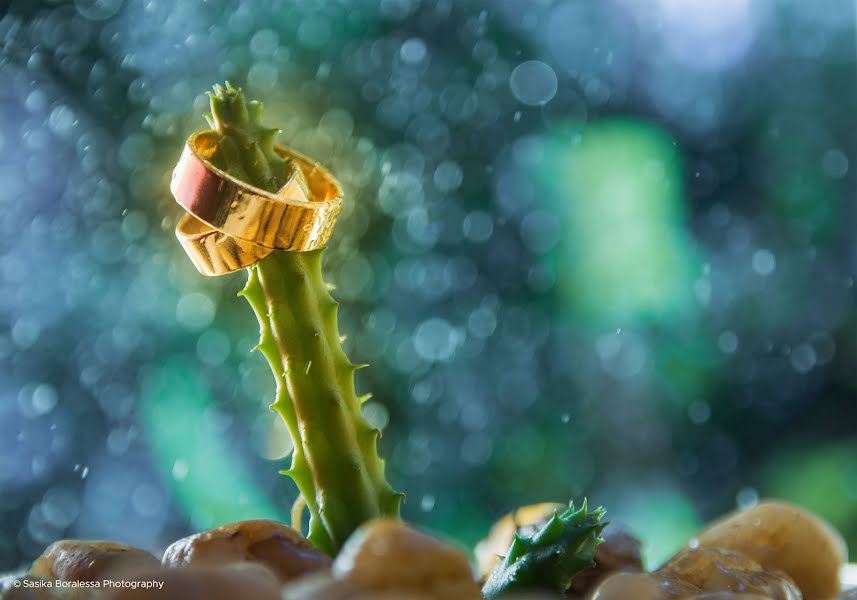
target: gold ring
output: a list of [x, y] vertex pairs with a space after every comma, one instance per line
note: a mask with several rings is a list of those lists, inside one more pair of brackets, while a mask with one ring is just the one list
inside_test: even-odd
[[176, 235], [185, 251], [199, 272], [204, 275], [211, 276], [223, 275], [237, 271], [249, 266], [273, 252], [272, 249], [231, 237], [211, 227], [187, 212], [180, 220], [176, 227]]
[[215, 167], [209, 160], [216, 149], [217, 135], [211, 130], [190, 135], [172, 177], [171, 190], [175, 199], [190, 214], [183, 217], [176, 228], [176, 235], [200, 272], [207, 275], [219, 275], [232, 272], [251, 265], [275, 250], [310, 251], [324, 246], [330, 237], [336, 218], [342, 208], [343, 196], [339, 183], [322, 165], [282, 145], [275, 145], [275, 152], [297, 165], [291, 178], [276, 194], [254, 187]]

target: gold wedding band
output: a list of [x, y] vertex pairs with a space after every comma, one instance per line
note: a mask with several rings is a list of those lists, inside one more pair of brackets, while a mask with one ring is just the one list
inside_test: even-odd
[[204, 275], [211, 276], [225, 275], [245, 268], [264, 258], [275, 250], [229, 236], [213, 228], [188, 213], [183, 215], [176, 227], [176, 235], [185, 251], [199, 272]]
[[217, 135], [212, 131], [203, 131], [190, 135], [172, 177], [171, 190], [176, 200], [188, 213], [180, 221], [176, 229], [178, 239], [198, 270], [205, 275], [223, 275], [251, 265], [275, 250], [310, 251], [324, 246], [329, 238], [337, 216], [342, 209], [343, 195], [339, 183], [322, 165], [284, 146], [276, 145], [274, 150], [282, 157], [291, 160], [296, 167], [288, 182], [275, 194], [252, 186], [215, 167], [209, 160], [216, 149]]

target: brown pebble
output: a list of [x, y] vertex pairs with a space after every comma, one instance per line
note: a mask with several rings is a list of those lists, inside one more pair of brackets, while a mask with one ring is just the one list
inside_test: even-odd
[[29, 573], [51, 580], [76, 581], [99, 581], [110, 578], [123, 571], [159, 565], [157, 559], [148, 552], [128, 545], [105, 541], [73, 540], [60, 540], [48, 546], [42, 555], [34, 561]]
[[171, 568], [193, 565], [214, 565], [248, 561], [261, 563], [273, 571], [281, 582], [286, 582], [299, 576], [328, 568], [332, 560], [294, 529], [278, 522], [267, 520], [250, 520], [228, 524], [193, 535], [174, 542], [165, 552], [162, 561], [163, 566]]
[[596, 547], [594, 558], [596, 565], [577, 574], [573, 579], [569, 592], [569, 596], [583, 598], [599, 584], [612, 574], [620, 572], [641, 572], [643, 568], [641, 553], [641, 542], [636, 538], [617, 526], [608, 525], [602, 533], [604, 541]]
[[784, 572], [767, 569], [755, 561], [741, 554], [726, 550], [711, 548], [684, 549], [669, 561], [666, 565], [653, 574], [664, 581], [678, 581], [691, 584], [699, 589], [701, 593], [729, 592], [761, 595], [772, 600], [801, 600], [802, 596], [796, 584]]
[[701, 547], [722, 548], [741, 553], [770, 569], [775, 569], [785, 572], [799, 587], [805, 600], [825, 600], [835, 597], [840, 590], [839, 573], [847, 557], [847, 550], [843, 538], [833, 527], [818, 516], [797, 506], [778, 501], [765, 501], [751, 508], [733, 513], [708, 526], [697, 538], [696, 543]]
[[716, 593], [708, 593], [691, 597], [686, 600], [771, 600], [768, 596], [750, 593], [730, 592], [718, 592]]
[[387, 519], [377, 519], [364, 524], [347, 540], [333, 565], [333, 576], [376, 594], [394, 594], [429, 600], [481, 600], [481, 595], [466, 555], [459, 549], [438, 539], [419, 532], [398, 521]]
[[644, 573], [617, 573], [603, 580], [592, 592], [588, 597], [591, 600], [668, 600], [678, 595], [685, 597], [689, 594], [699, 591], [688, 583], [678, 588], [668, 588], [664, 586], [662, 581], [650, 574]]
[[333, 579], [330, 574], [320, 574], [301, 578], [287, 585], [282, 592], [282, 600], [364, 600], [366, 593], [358, 587], [348, 582]]

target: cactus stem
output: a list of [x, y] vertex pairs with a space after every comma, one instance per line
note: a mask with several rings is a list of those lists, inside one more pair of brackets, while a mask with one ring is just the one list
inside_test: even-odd
[[[270, 364], [276, 384], [276, 398], [271, 407], [284, 421], [294, 444], [290, 469], [280, 472], [292, 478], [301, 493], [292, 510], [292, 522], [300, 525], [303, 503], [310, 514], [309, 540], [327, 553], [335, 554], [350, 534], [365, 521], [379, 516], [398, 517], [402, 495], [395, 493], [384, 477], [384, 463], [377, 454], [377, 433], [363, 434], [371, 429], [360, 411], [366, 397], [355, 394], [354, 371], [366, 365], [352, 365], [343, 351], [337, 320], [337, 304], [330, 295], [331, 285], [324, 282], [321, 265], [322, 250], [302, 253], [275, 251], [248, 269], [248, 283], [238, 295], [246, 299], [255, 313], [261, 330], [257, 348]], [[298, 167], [279, 157], [273, 150], [273, 129], [260, 126], [261, 103], [245, 101], [241, 91], [227, 83], [210, 93], [211, 114], [206, 118], [218, 135], [218, 147], [212, 159], [218, 167], [259, 188], [275, 191], [285, 184]]]

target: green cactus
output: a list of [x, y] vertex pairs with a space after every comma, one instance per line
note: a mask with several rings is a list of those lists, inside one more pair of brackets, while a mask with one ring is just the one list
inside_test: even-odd
[[[342, 348], [337, 319], [337, 302], [332, 298], [322, 277], [321, 250], [309, 252], [276, 251], [248, 269], [248, 283], [240, 294], [249, 302], [259, 321], [261, 338], [258, 347], [271, 366], [277, 385], [276, 399], [272, 407], [286, 423], [294, 445], [291, 467], [282, 473], [293, 478], [310, 513], [309, 540], [333, 556], [351, 533], [365, 521], [379, 516], [398, 517], [401, 498], [384, 478], [385, 467], [377, 452], [378, 430], [371, 427], [361, 414], [361, 403], [366, 399], [355, 394], [354, 373], [361, 366], [350, 363]], [[217, 85], [210, 95], [211, 114], [206, 118], [218, 137], [217, 149], [211, 160], [219, 168], [252, 185], [270, 191], [278, 191], [299, 167], [274, 153], [275, 129], [265, 128], [258, 123], [262, 107], [259, 102], [246, 102], [241, 91], [227, 83], [225, 87]]]
[[603, 541], [599, 534], [608, 523], [600, 521], [606, 512], [602, 507], [588, 512], [585, 499], [580, 508], [576, 510], [573, 503], [561, 514], [556, 512], [548, 522], [528, 536], [522, 537], [516, 534], [509, 550], [492, 572], [483, 587], [482, 592], [485, 598], [492, 599], [506, 593], [534, 589], [543, 589], [561, 593], [567, 591], [574, 576], [583, 570], [595, 565], [594, 554], [596, 546]]
[[257, 101], [246, 102], [240, 89], [233, 88], [227, 81], [226, 86], [215, 85], [212, 92], [208, 93], [210, 100], [210, 113], [204, 116], [211, 129], [219, 134], [217, 148], [211, 160], [215, 165], [241, 180], [268, 191], [277, 191], [285, 184], [293, 173], [291, 162], [278, 155], [274, 150], [274, 138], [279, 130], [262, 126], [259, 122], [263, 105]]

